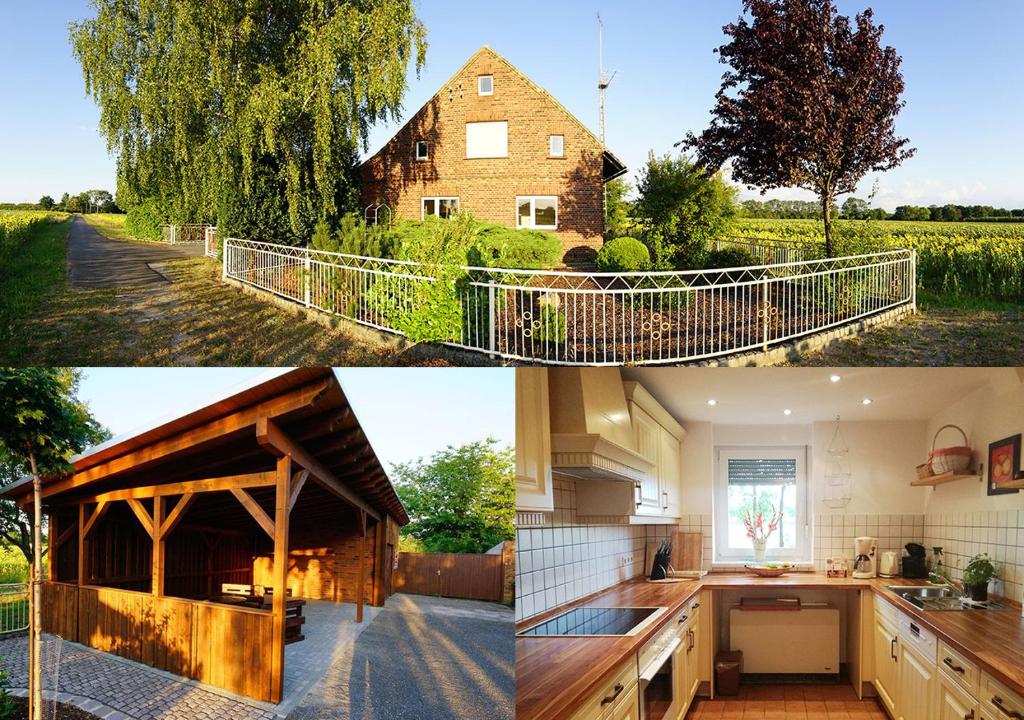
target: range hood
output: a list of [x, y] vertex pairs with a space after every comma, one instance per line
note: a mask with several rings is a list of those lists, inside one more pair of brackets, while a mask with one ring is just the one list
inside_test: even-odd
[[654, 464], [636, 451], [633, 429], [618, 368], [549, 368], [549, 385], [552, 470], [563, 475], [590, 480], [642, 481], [655, 473]]

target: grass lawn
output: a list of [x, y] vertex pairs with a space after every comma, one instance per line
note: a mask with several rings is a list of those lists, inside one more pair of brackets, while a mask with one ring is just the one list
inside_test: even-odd
[[220, 282], [220, 267], [211, 259], [203, 257], [160, 263], [159, 271], [173, 281], [144, 287], [70, 288], [65, 277], [67, 222], [49, 226], [26, 242], [0, 279], [0, 298], [12, 297], [14, 301], [1, 306], [4, 341], [0, 343], [0, 363], [18, 365], [196, 365], [259, 366], [324, 365], [395, 365], [450, 364], [415, 349], [405, 350], [369, 335], [342, 328], [329, 329]]
[[122, 213], [117, 214], [111, 213], [91, 213], [82, 216], [86, 221], [99, 232], [105, 236], [113, 240], [133, 241], [134, 239], [126, 233], [125, 228], [126, 215]]

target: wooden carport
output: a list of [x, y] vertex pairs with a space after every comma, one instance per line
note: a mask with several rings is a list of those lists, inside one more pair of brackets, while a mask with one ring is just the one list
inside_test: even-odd
[[[106, 443], [73, 460], [73, 474], [44, 479], [42, 497], [50, 525], [50, 572], [43, 589], [44, 631], [257, 699], [276, 703], [282, 700], [286, 642], [301, 638], [301, 618], [294, 615], [303, 597], [355, 602], [360, 623], [365, 601], [381, 606], [389, 595], [399, 527], [409, 518], [360, 426], [331, 368], [305, 368], [283, 372], [151, 429]], [[235, 603], [221, 591], [227, 584], [249, 587], [255, 602]], [[6, 491], [31, 509], [31, 484], [21, 484]]]

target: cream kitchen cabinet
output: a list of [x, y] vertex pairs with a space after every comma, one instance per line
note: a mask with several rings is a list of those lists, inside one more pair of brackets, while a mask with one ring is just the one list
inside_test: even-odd
[[638, 689], [635, 684], [629, 691], [624, 693], [616, 702], [611, 712], [607, 717], [607, 720], [640, 720], [640, 714], [638, 693]]
[[681, 447], [686, 433], [676, 420], [638, 383], [626, 381], [623, 385], [633, 427], [635, 447], [638, 453], [652, 462], [655, 467], [655, 474], [638, 482], [636, 515], [679, 517], [681, 510]]
[[944, 674], [940, 672], [939, 679], [938, 720], [971, 720], [978, 717], [979, 709], [977, 700], [973, 698], [962, 690], [959, 685]]
[[633, 655], [620, 666], [612, 678], [604, 684], [581, 704], [571, 718], [571, 720], [638, 720], [639, 712], [637, 656]]
[[899, 679], [896, 703], [898, 720], [932, 720], [936, 717], [937, 669], [934, 663], [905, 642], [899, 642]]
[[515, 410], [516, 420], [516, 510], [549, 513], [554, 507], [554, 495], [552, 483], [548, 381], [548, 370], [543, 368], [516, 368]]
[[899, 671], [897, 630], [881, 613], [876, 611], [874, 619], [874, 657], [875, 675], [873, 683], [880, 699], [892, 717], [896, 717], [896, 696], [898, 691]]

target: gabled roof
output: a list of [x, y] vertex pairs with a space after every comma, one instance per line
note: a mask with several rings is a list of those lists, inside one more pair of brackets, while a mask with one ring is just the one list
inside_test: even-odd
[[444, 89], [451, 83], [478, 58], [482, 56], [487, 56], [503, 64], [516, 75], [524, 81], [538, 93], [547, 98], [573, 122], [588, 135], [601, 147], [603, 158], [603, 180], [607, 182], [626, 173], [627, 169], [626, 165], [612, 153], [602, 141], [580, 120], [549, 92], [537, 84], [499, 53], [485, 44], [469, 58], [439, 89], [395, 134], [396, 136], [409, 125], [419, 112], [440, 96]]

